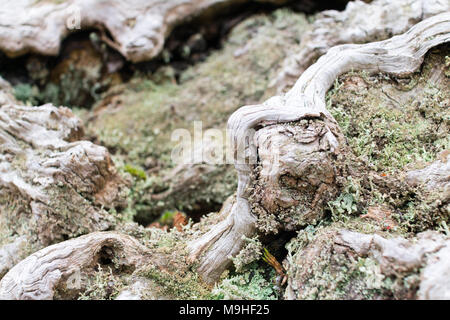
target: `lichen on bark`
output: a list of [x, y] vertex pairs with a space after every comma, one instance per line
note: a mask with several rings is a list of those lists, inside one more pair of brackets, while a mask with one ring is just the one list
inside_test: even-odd
[[[236, 26], [218, 51], [181, 74], [167, 65], [154, 73], [135, 74], [129, 82], [113, 86], [91, 110], [74, 110], [87, 124], [87, 128], [68, 108], [46, 105], [38, 107], [20, 106], [11, 93], [13, 89], [0, 78], [0, 187], [0, 298], [9, 299], [426, 299], [445, 298], [448, 291], [449, 220], [448, 83], [448, 45], [450, 28], [448, 12], [424, 20], [405, 33], [382, 42], [334, 47], [303, 74], [288, 94], [274, 97], [261, 104], [256, 103], [274, 94], [268, 83], [281, 68], [280, 62], [297, 46], [301, 34], [310, 24], [304, 15], [280, 9], [271, 14], [251, 17]], [[234, 111], [228, 123], [235, 152], [238, 184], [231, 166], [192, 164], [175, 166], [169, 158], [169, 131], [199, 118], [207, 128], [218, 126], [224, 131], [226, 118]], [[421, 18], [401, 20], [398, 30], [425, 17], [425, 9], [442, 10], [436, 1], [429, 7], [422, 6]], [[166, 218], [181, 209], [194, 219], [178, 224]], [[354, 4], [377, 11], [379, 0], [372, 4]], [[379, 32], [368, 32], [367, 42]], [[255, 163], [239, 162], [251, 156]], [[351, 4], [342, 16], [354, 10]], [[251, 105], [235, 110], [241, 103]], [[386, 39], [385, 30], [378, 35]]]

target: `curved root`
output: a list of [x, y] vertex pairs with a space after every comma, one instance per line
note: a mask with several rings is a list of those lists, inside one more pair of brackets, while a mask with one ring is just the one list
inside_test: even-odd
[[387, 40], [360, 45], [355, 44], [341, 45], [332, 48], [313, 65], [304, 72], [295, 85], [286, 95], [273, 97], [261, 105], [244, 106], [231, 115], [228, 122], [228, 128], [231, 139], [231, 147], [234, 152], [235, 167], [238, 173], [237, 201], [227, 219], [215, 226], [205, 235], [190, 245], [191, 260], [198, 258], [202, 252], [207, 251], [200, 261], [199, 274], [208, 282], [215, 282], [230, 262], [229, 256], [238, 252], [242, 244], [241, 238], [254, 230], [255, 218], [252, 214], [247, 199], [246, 190], [250, 182], [251, 160], [256, 158], [257, 150], [254, 139], [255, 130], [269, 124], [297, 121], [304, 118], [319, 118], [325, 122], [328, 130], [327, 138], [333, 150], [345, 144], [344, 139], [335, 120], [326, 108], [325, 95], [338, 76], [352, 70], [364, 70], [375, 73], [382, 72], [398, 76], [410, 74], [419, 68], [427, 51], [434, 46], [450, 41], [450, 13], [446, 12], [427, 19], [417, 24], [405, 33]]

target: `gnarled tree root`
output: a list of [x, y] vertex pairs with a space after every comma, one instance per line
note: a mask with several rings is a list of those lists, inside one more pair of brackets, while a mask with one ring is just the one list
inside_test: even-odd
[[326, 108], [325, 94], [339, 75], [352, 70], [365, 70], [371, 73], [381, 72], [397, 76], [404, 76], [412, 73], [419, 68], [427, 51], [434, 46], [450, 41], [450, 13], [443, 13], [427, 19], [417, 24], [404, 34], [393, 37], [387, 40], [360, 45], [350, 44], [333, 47], [313, 65], [303, 73], [292, 89], [283, 96], [275, 96], [261, 105], [247, 106], [241, 108], [231, 115], [228, 122], [228, 128], [231, 139], [231, 147], [234, 152], [235, 166], [238, 173], [238, 181], [237, 200], [230, 211], [229, 217], [198, 240], [194, 241], [190, 246], [192, 261], [203, 253], [200, 259], [199, 273], [205, 281], [214, 282], [222, 272], [231, 262], [229, 255], [237, 251], [242, 244], [241, 237], [250, 235], [254, 228], [246, 225], [254, 221], [248, 202], [248, 188], [251, 182], [252, 160], [256, 159], [258, 150], [254, 137], [255, 131], [269, 124], [290, 122], [305, 119], [318, 119], [325, 123], [327, 131], [325, 136], [332, 152], [339, 153], [341, 148], [345, 147], [345, 141], [336, 121]]
[[385, 0], [375, 0], [368, 3], [357, 1], [349, 2], [345, 10], [341, 12], [333, 10], [328, 10], [319, 14], [313, 25], [311, 30], [303, 34], [300, 43], [300, 50], [296, 53], [287, 57], [283, 64], [282, 70], [270, 85], [278, 90], [278, 94], [290, 88], [304, 71], [333, 46], [350, 43], [366, 43], [378, 40], [383, 40], [406, 31], [412, 26], [422, 20], [450, 10], [450, 3], [446, 1], [434, 0], [399, 0], [395, 1]]
[[[107, 1], [87, 0], [46, 1], [24, 0], [11, 4], [3, 4], [0, 10], [0, 49], [12, 58], [31, 52], [46, 55], [58, 55], [62, 39], [79, 29], [88, 30], [93, 28], [99, 29], [104, 33], [102, 40], [132, 62], [141, 62], [157, 56], [163, 49], [166, 37], [170, 34], [173, 28], [182, 22], [206, 12], [220, 12], [225, 7], [254, 1], [218, 0], [173, 0], [169, 1], [149, 0], [135, 0], [129, 1], [113, 0]], [[259, 0], [259, 2], [270, 2], [281, 5], [286, 0]], [[106, 29], [111, 37], [106, 37]], [[46, 17], [45, 22], [41, 17]]]
[[97, 232], [56, 244], [45, 248], [31, 255], [16, 265], [0, 282], [0, 299], [15, 300], [37, 299], [42, 300], [53, 298], [58, 287], [67, 287], [66, 282], [72, 281], [71, 277], [77, 278], [75, 274], [87, 269], [93, 269], [103, 260], [111, 261], [122, 268], [137, 268], [148, 261], [149, 255], [148, 250], [135, 239], [129, 236], [113, 232]]

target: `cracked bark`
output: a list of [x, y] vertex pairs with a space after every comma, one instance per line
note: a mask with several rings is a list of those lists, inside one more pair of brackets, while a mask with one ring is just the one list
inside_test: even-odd
[[[115, 264], [122, 268], [135, 269], [147, 262], [150, 257], [148, 250], [135, 239], [129, 236], [112, 232], [95, 232], [84, 236], [47, 247], [31, 255], [16, 265], [0, 282], [0, 299], [11, 300], [48, 300], [53, 299], [56, 290], [73, 276], [82, 271], [95, 268], [102, 258], [115, 259]], [[82, 285], [77, 283], [77, 287]]]

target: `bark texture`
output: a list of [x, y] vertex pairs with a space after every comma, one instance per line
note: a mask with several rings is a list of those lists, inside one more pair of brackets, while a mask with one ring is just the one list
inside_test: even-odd
[[341, 12], [330, 10], [320, 13], [309, 31], [302, 36], [299, 51], [291, 55], [285, 60], [282, 70], [271, 84], [278, 92], [282, 92], [291, 87], [302, 73], [321, 56], [334, 46], [349, 43], [365, 43], [373, 41], [383, 40], [406, 31], [415, 24], [431, 16], [450, 10], [450, 3], [446, 0], [402, 0], [398, 1], [376, 0], [369, 3], [361, 1], [355, 1], [349, 2], [345, 10]]
[[331, 152], [338, 154], [345, 145], [342, 134], [335, 120], [326, 107], [325, 94], [338, 76], [352, 70], [364, 70], [370, 73], [381, 72], [401, 77], [410, 74], [419, 68], [427, 51], [433, 47], [450, 40], [450, 13], [443, 13], [427, 19], [417, 24], [405, 33], [387, 40], [360, 45], [356, 44], [341, 45], [332, 48], [302, 75], [291, 90], [284, 95], [274, 97], [260, 105], [242, 107], [229, 118], [228, 125], [231, 141], [231, 148], [234, 153], [236, 169], [238, 173], [238, 187], [236, 201], [230, 211], [229, 216], [200, 239], [191, 243], [191, 260], [196, 260], [206, 249], [206, 254], [201, 257], [199, 271], [206, 281], [214, 282], [230, 263], [229, 257], [237, 252], [243, 245], [242, 235], [249, 236], [253, 232], [255, 219], [250, 209], [248, 201], [252, 170], [260, 146], [254, 138], [256, 130], [270, 124], [291, 122], [303, 119], [316, 119], [324, 122], [324, 141]]
[[50, 246], [35, 253], [20, 262], [0, 281], [0, 299], [15, 300], [49, 300], [54, 298], [55, 291], [63, 289], [70, 290], [72, 284], [75, 289], [79, 289], [83, 284], [73, 282], [82, 281], [78, 274], [94, 268], [105, 258], [113, 260], [115, 265], [121, 268], [135, 269], [148, 261], [148, 249], [143, 246], [134, 238], [121, 234], [110, 232], [98, 232]]
[[[106, 148], [94, 144], [88, 141], [82, 141], [83, 131], [81, 123], [68, 108], [49, 105], [34, 107], [5, 104], [0, 107], [0, 229], [3, 236], [13, 235], [26, 237], [28, 254], [50, 244], [84, 234], [110, 228], [115, 224], [115, 218], [106, 211], [110, 208], [119, 208], [125, 205], [126, 187], [123, 181], [118, 175]], [[6, 244], [8, 238], [0, 244]]]
[[[214, 283], [232, 262], [230, 258], [241, 252], [245, 239], [257, 230], [275, 233], [281, 230], [295, 231], [304, 226], [302, 235], [312, 230], [323, 217], [321, 208], [337, 194], [336, 180], [347, 178], [340, 165], [349, 153], [346, 138], [326, 105], [325, 95], [339, 75], [354, 70], [362, 70], [402, 77], [419, 69], [426, 51], [450, 40], [450, 16], [448, 12], [424, 20], [402, 35], [383, 41], [360, 45], [343, 45], [332, 48], [300, 77], [293, 89], [285, 95], [273, 97], [263, 104], [243, 107], [231, 116], [228, 123], [231, 146], [239, 181], [236, 195], [225, 202], [219, 214], [209, 216], [190, 229], [167, 233], [131, 226], [130, 236], [114, 232], [93, 232], [114, 227], [125, 230], [105, 209], [121, 207], [123, 203], [123, 184], [110, 160], [107, 150], [82, 139], [82, 123], [67, 109], [46, 105], [39, 107], [18, 106], [11, 94], [11, 88], [0, 80], [0, 234], [15, 235], [8, 238], [8, 243], [0, 242], [0, 277], [10, 269], [0, 282], [0, 299], [49, 299], [61, 297], [76, 297], [86, 285], [84, 275], [95, 274], [99, 265], [113, 266], [115, 272], [133, 276], [131, 283], [118, 295], [118, 299], [165, 298], [162, 294], [153, 293], [156, 282], [177, 297], [191, 297], [195, 285], [201, 283], [192, 269], [197, 271], [206, 282]], [[339, 225], [326, 230], [313, 239], [294, 241], [285, 263], [290, 276], [285, 298], [382, 298], [392, 294], [397, 298], [448, 298], [449, 239], [432, 231], [410, 239], [345, 230]], [[448, 153], [443, 153], [438, 160], [427, 167], [407, 173], [407, 182], [414, 186], [424, 186], [430, 193], [438, 188], [448, 194]], [[369, 208], [366, 217], [395, 225], [388, 209], [373, 206]], [[179, 166], [174, 172], [186, 181], [194, 181], [196, 172]], [[280, 225], [261, 225], [261, 215], [280, 215]], [[200, 262], [193, 269], [185, 264], [185, 245], [189, 241], [189, 262]], [[24, 250], [34, 251], [48, 245], [52, 245], [33, 254], [17, 264]], [[159, 194], [163, 198], [186, 187], [188, 183]], [[73, 288], [74, 275], [81, 272], [81, 284]], [[56, 244], [52, 243], [84, 234], [90, 234]], [[27, 242], [33, 244], [33, 248], [23, 248]], [[303, 266], [311, 266], [312, 273], [306, 270]]]
[[[254, 1], [220, 0], [179, 0], [165, 1], [153, 0], [149, 1], [143, 0], [122, 1], [118, 0], [109, 1], [85, 0], [50, 1], [21, 0], [19, 1], [7, 0], [0, 9], [0, 50], [4, 52], [10, 57], [15, 57], [30, 52], [46, 55], [54, 56], [58, 54], [62, 40], [69, 34], [81, 29], [99, 29], [104, 31], [103, 40], [129, 60], [133, 62], [139, 62], [151, 59], [159, 54], [163, 48], [165, 40], [173, 28], [180, 23], [203, 13], [212, 14], [226, 7]], [[283, 4], [285, 0], [257, 0], [253, 2]]]
[[424, 232], [411, 239], [406, 239], [402, 237], [388, 238], [375, 234], [368, 234], [342, 229], [336, 229], [332, 227], [316, 230], [315, 234], [310, 236], [309, 242], [300, 233], [297, 244], [306, 241], [306, 245], [300, 247], [290, 258], [285, 261], [285, 265], [290, 275], [285, 295], [285, 299], [384, 299], [388, 298], [403, 299], [449, 299], [449, 284], [447, 280], [449, 267], [449, 239], [441, 234], [433, 231]]

